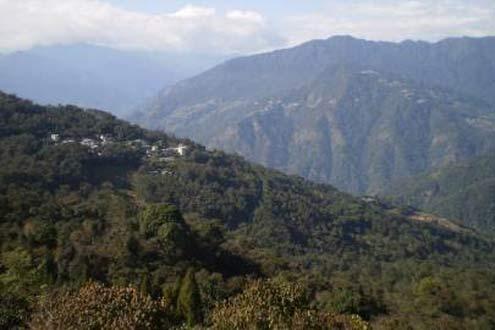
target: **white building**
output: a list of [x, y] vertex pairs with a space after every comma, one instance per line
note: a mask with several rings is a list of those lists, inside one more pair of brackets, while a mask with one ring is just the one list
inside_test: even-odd
[[58, 134], [51, 134], [50, 137], [51, 141], [56, 142], [58, 142], [60, 139], [60, 135]]
[[98, 146], [97, 142], [94, 140], [88, 138], [84, 138], [80, 143], [80, 144], [88, 147], [92, 149], [96, 149]]
[[182, 144], [178, 144], [180, 145], [176, 148], [175, 149], [180, 156], [184, 156], [185, 155], [185, 151], [188, 147]]

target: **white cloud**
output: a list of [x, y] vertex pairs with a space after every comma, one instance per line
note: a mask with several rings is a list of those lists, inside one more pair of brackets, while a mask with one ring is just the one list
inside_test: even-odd
[[214, 8], [188, 5], [174, 13], [149, 14], [130, 11], [96, 0], [0, 0], [0, 52], [27, 49], [37, 45], [46, 45], [83, 42], [119, 48], [179, 51], [191, 51], [213, 53], [241, 53], [254, 52], [286, 44], [282, 38], [265, 27], [263, 16], [257, 12], [235, 10], [224, 14], [217, 13]]
[[347, 0], [322, 0], [326, 5], [317, 12], [300, 13], [296, 16], [283, 17], [281, 13], [272, 13], [271, 21], [258, 12], [235, 9], [222, 13], [212, 7], [188, 5], [175, 12], [152, 14], [127, 10], [101, 0], [0, 0], [0, 52], [28, 49], [33, 46], [84, 42], [118, 48], [200, 52], [209, 53], [251, 53], [299, 43], [316, 38], [326, 38], [332, 35], [345, 34], [376, 40], [393, 40], [414, 39], [437, 40], [444, 37], [464, 35], [479, 36], [495, 34], [495, 7], [492, 0]]
[[186, 19], [202, 17], [210, 17], [215, 15], [216, 11], [214, 8], [210, 8], [190, 5], [188, 5], [176, 12], [171, 14], [170, 16], [173, 17], [186, 18]]
[[406, 39], [417, 39], [434, 41], [451, 36], [483, 36], [495, 34], [495, 7], [492, 0], [473, 0], [469, 1], [453, 0], [417, 0], [395, 1], [387, 0], [375, 1], [366, 0], [362, 1], [328, 1], [326, 8], [320, 12], [289, 17], [285, 25], [289, 31], [291, 45], [315, 38], [326, 38], [332, 35], [346, 34], [374, 40], [400, 41]]
[[235, 10], [227, 12], [226, 17], [229, 19], [237, 21], [241, 21], [252, 22], [260, 24], [264, 23], [264, 19], [262, 15], [258, 13], [253, 11], [248, 11]]

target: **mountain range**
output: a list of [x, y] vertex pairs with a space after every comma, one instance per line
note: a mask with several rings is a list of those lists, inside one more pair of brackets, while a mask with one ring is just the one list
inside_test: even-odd
[[120, 116], [124, 116], [153, 96], [162, 88], [185, 78], [199, 73], [224, 59], [224, 57], [153, 52], [120, 50], [86, 44], [74, 44], [37, 47], [24, 51], [0, 55], [0, 89], [46, 104], [73, 104], [85, 107], [106, 109]]
[[344, 36], [309, 42], [293, 48], [230, 60], [206, 72], [165, 89], [144, 109], [132, 116], [132, 120], [154, 129], [163, 129], [183, 137], [190, 137], [210, 147], [237, 153], [253, 161], [319, 182], [330, 183], [348, 192], [374, 194], [398, 178], [416, 174], [477, 156], [493, 150], [495, 130], [495, 61], [491, 55], [495, 50], [495, 38], [453, 38], [434, 43], [406, 41], [401, 43], [375, 42]]
[[[493, 329], [495, 325], [495, 155], [495, 38], [453, 38], [434, 43], [407, 41], [399, 43], [365, 41], [349, 37], [335, 37], [325, 40], [315, 40], [293, 48], [233, 59], [186, 80], [218, 59], [122, 51], [86, 45], [43, 47], [0, 57], [0, 88], [33, 98], [43, 105], [0, 91], [0, 328], [59, 328], [186, 329], [384, 329]], [[142, 128], [96, 108], [107, 108], [120, 117], [139, 109], [129, 117], [151, 129]], [[163, 85], [169, 86], [147, 101]], [[45, 105], [66, 102], [82, 105]]]

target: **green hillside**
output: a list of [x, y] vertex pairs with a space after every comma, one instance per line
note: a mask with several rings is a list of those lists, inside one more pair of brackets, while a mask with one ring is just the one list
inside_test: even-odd
[[[495, 324], [494, 243], [449, 222], [426, 221], [412, 210], [391, 208], [377, 202], [354, 198], [329, 186], [312, 183], [249, 163], [239, 157], [210, 151], [192, 142], [141, 129], [103, 112], [72, 107], [42, 107], [9, 95], [0, 94], [0, 300], [0, 328], [28, 323], [34, 330], [70, 324], [77, 328], [100, 328], [98, 321], [111, 319], [118, 328], [135, 328], [147, 324], [146, 328], [171, 328], [186, 324], [225, 329], [255, 324], [257, 328], [329, 329], [333, 328], [364, 329], [366, 319], [377, 329], [425, 329], [449, 327], [490, 329]], [[107, 288], [94, 283], [84, 284], [91, 280], [106, 284]], [[262, 301], [272, 308], [263, 309]]]
[[454, 165], [440, 168], [429, 173], [398, 181], [382, 193], [396, 203], [414, 206], [434, 213], [447, 218], [460, 220], [465, 225], [476, 229], [483, 233], [491, 234], [495, 233], [495, 154], [488, 155]]

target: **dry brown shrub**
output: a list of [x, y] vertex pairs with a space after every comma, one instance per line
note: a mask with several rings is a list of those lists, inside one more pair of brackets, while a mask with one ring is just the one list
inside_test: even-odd
[[30, 328], [35, 330], [89, 329], [158, 329], [168, 328], [168, 321], [167, 316], [168, 310], [166, 301], [156, 301], [133, 288], [111, 287], [106, 287], [98, 283], [90, 282], [76, 291], [66, 291], [54, 293], [45, 299], [40, 305], [38, 311], [30, 321]]
[[369, 325], [358, 316], [334, 315], [316, 310], [309, 307], [309, 298], [307, 292], [302, 286], [285, 282], [256, 280], [252, 282], [242, 293], [217, 305], [213, 311], [210, 319], [213, 329], [290, 329], [302, 330], [311, 329], [325, 330], [330, 329], [353, 330], [364, 330], [369, 329]]

